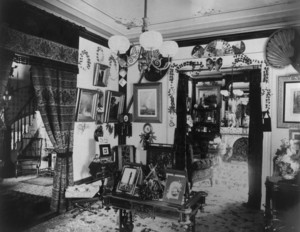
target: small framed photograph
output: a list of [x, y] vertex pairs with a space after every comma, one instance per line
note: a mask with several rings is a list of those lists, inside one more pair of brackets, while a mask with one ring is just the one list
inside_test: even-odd
[[215, 108], [220, 105], [220, 86], [199, 86], [197, 87], [196, 96], [196, 102], [197, 104], [202, 106], [211, 108]]
[[134, 195], [136, 192], [136, 188], [139, 181], [142, 174], [141, 171], [142, 173], [141, 165], [139, 164], [126, 164], [128, 165], [124, 165], [123, 170], [122, 168], [121, 178], [117, 186], [116, 192], [123, 193], [131, 195]]
[[95, 63], [94, 66], [94, 70], [93, 85], [96, 86], [106, 87], [107, 85], [108, 79], [110, 74], [110, 70], [109, 66], [104, 65], [99, 63]]
[[133, 90], [134, 94], [134, 121], [137, 122], [154, 122], [158, 123], [162, 122], [162, 84], [160, 83], [147, 83], [145, 84], [134, 84]]
[[168, 169], [166, 177], [167, 175], [166, 183], [163, 196], [163, 201], [173, 204], [182, 205], [184, 202], [184, 195], [186, 190], [187, 184], [187, 177], [185, 172], [183, 171], [173, 170], [169, 170]]
[[76, 116], [76, 121], [81, 122], [89, 122], [96, 121], [97, 115], [97, 110], [99, 99], [99, 92], [95, 90], [81, 89], [80, 87], [78, 90], [77, 97]]
[[278, 98], [277, 127], [280, 128], [300, 128], [300, 74], [292, 74], [294, 75], [282, 76], [278, 76]]
[[118, 115], [122, 114], [123, 112], [125, 100], [125, 94], [121, 93], [122, 92], [112, 91], [108, 90], [106, 93], [106, 97], [105, 112], [104, 121], [107, 122], [118, 122]]
[[289, 132], [289, 137], [290, 141], [292, 139], [294, 142], [295, 148], [296, 146], [296, 151], [299, 152], [300, 146], [300, 129], [290, 129]]
[[111, 149], [110, 144], [100, 144], [99, 146], [100, 154], [100, 158], [106, 158], [111, 157]]

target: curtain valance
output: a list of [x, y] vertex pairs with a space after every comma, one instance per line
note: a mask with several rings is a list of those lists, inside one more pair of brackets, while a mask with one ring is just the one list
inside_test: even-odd
[[50, 67], [54, 67], [65, 70], [72, 71], [78, 73], [78, 49], [69, 47], [58, 43], [34, 36], [26, 34], [16, 30], [7, 27], [1, 24], [0, 29], [1, 38], [0, 36], [0, 48], [3, 48], [18, 54], [24, 55], [30, 57], [28, 64], [41, 65]]

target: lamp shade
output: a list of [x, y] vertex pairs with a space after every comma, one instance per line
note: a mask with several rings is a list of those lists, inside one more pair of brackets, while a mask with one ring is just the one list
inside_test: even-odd
[[167, 57], [171, 57], [175, 56], [178, 50], [178, 44], [174, 41], [165, 41], [159, 49], [159, 50], [162, 55], [162, 56]]
[[126, 52], [129, 48], [130, 47], [130, 43], [128, 39], [125, 36], [115, 35], [111, 37], [110, 36], [108, 43], [109, 48], [115, 53], [118, 54], [118, 53], [121, 54], [127, 53]]
[[139, 40], [140, 44], [144, 49], [149, 51], [159, 49], [161, 46], [163, 42], [163, 40], [162, 36], [159, 32], [155, 31], [147, 31], [143, 33], [140, 36]]

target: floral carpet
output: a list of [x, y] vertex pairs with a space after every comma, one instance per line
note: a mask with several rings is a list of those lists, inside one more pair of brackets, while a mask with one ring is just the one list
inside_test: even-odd
[[[263, 211], [252, 210], [242, 206], [247, 200], [248, 185], [247, 184], [247, 163], [222, 163], [220, 166], [216, 167], [213, 186], [210, 186], [210, 182], [205, 180], [194, 185], [193, 190], [198, 191], [205, 191], [209, 194], [206, 199], [206, 205], [203, 212], [198, 212], [196, 216], [196, 231], [211, 232], [258, 232], [263, 231], [264, 226], [263, 215]], [[59, 232], [78, 231], [90, 232], [94, 231], [101, 232], [118, 231], [118, 213], [111, 209], [108, 211], [103, 208], [100, 201], [93, 203], [90, 211], [80, 211], [76, 209], [71, 210], [61, 215], [27, 230], [27, 232]], [[134, 232], [169, 232], [184, 231], [178, 222], [158, 217], [154, 219], [149, 218], [143, 219], [136, 215], [134, 223]]]

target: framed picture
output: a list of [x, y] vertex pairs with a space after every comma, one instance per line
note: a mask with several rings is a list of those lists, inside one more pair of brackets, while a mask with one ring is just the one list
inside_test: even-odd
[[166, 178], [166, 169], [173, 169], [175, 166], [175, 150], [173, 145], [169, 144], [150, 143], [146, 148], [146, 164], [148, 165], [153, 164], [151, 165], [155, 167], [156, 173], [160, 180], [165, 180]]
[[76, 121], [81, 122], [89, 122], [96, 121], [98, 103], [99, 101], [99, 92], [95, 90], [82, 89], [80, 88], [78, 89], [77, 98], [76, 117]]
[[292, 140], [290, 139], [294, 140], [294, 144], [296, 148], [296, 151], [299, 152], [300, 146], [300, 129], [290, 129], [289, 132], [289, 139]]
[[134, 121], [137, 122], [162, 122], [162, 104], [161, 106], [162, 98], [162, 84], [160, 83], [147, 83], [145, 84], [134, 84], [134, 90], [133, 88], [134, 96]]
[[110, 144], [100, 144], [99, 146], [100, 154], [100, 158], [106, 158], [111, 157], [111, 149]]
[[106, 90], [106, 98], [105, 111], [104, 122], [118, 122], [118, 115], [122, 114], [123, 112], [124, 105], [125, 99], [125, 95], [122, 93], [116, 91], [112, 91], [108, 90], [107, 92]]
[[141, 164], [128, 164], [126, 166], [125, 164], [122, 170], [121, 177], [121, 178], [117, 186], [116, 192], [123, 193], [131, 195], [134, 195], [136, 192], [136, 188], [142, 174]]
[[108, 80], [110, 73], [110, 71], [109, 66], [104, 65], [99, 63], [95, 63], [94, 65], [94, 69], [93, 84], [95, 86], [99, 86], [106, 87], [107, 85]]
[[215, 108], [218, 106], [220, 106], [220, 86], [197, 86], [196, 97], [196, 103], [199, 105], [206, 107]]
[[296, 75], [280, 76], [278, 78], [278, 102], [277, 123], [277, 128], [300, 128], [300, 74], [294, 74]]
[[167, 172], [167, 176], [166, 183], [163, 196], [163, 201], [174, 204], [181, 205], [183, 204], [185, 191], [186, 191], [187, 183], [187, 177], [185, 172], [184, 171], [172, 170], [168, 170]]

